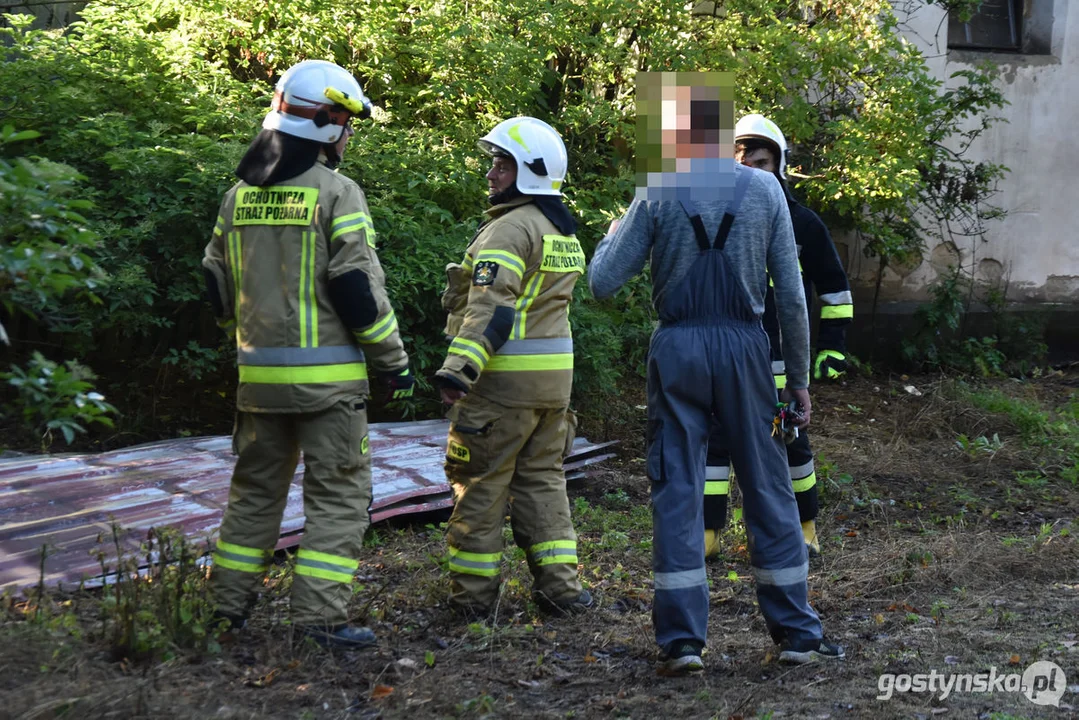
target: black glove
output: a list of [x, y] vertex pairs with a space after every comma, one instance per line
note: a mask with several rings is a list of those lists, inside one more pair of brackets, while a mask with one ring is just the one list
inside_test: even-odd
[[388, 392], [386, 398], [387, 403], [392, 401], [410, 398], [414, 395], [415, 379], [407, 365], [404, 369], [389, 376], [387, 380]]

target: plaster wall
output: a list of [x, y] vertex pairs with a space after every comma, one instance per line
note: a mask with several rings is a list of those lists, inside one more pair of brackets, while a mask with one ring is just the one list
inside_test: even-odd
[[[951, 74], [989, 60], [1000, 69], [999, 82], [1009, 103], [1000, 113], [1007, 121], [988, 129], [967, 153], [973, 159], [1003, 164], [1010, 169], [991, 201], [1007, 211], [1005, 219], [990, 221], [985, 242], [966, 239], [929, 247], [921, 265], [886, 270], [881, 285], [881, 301], [925, 300], [928, 288], [940, 271], [957, 262], [983, 280], [1006, 285], [1008, 300], [1026, 304], [1079, 303], [1079, 183], [1072, 177], [1079, 165], [1079, 17], [1079, 4], [1068, 13], [1069, 0], [1026, 0], [1026, 13], [1040, 12], [1042, 25], [1051, 21], [1051, 31], [1044, 32], [1048, 54], [1035, 55], [947, 50], [947, 14], [936, 6], [925, 5], [919, 0], [895, 1], [897, 15], [903, 23], [905, 38], [923, 52], [934, 74], [951, 86], [963, 80], [950, 79]], [[863, 297], [875, 285], [877, 260], [864, 258], [856, 240], [837, 238], [846, 247], [849, 270]]]

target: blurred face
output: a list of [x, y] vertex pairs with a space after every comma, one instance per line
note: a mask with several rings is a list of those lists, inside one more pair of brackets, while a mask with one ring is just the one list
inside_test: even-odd
[[490, 195], [496, 195], [514, 186], [517, 175], [517, 169], [515, 161], [510, 157], [494, 156], [492, 160], [492, 165], [486, 176]]
[[748, 152], [740, 149], [736, 154], [735, 159], [743, 165], [775, 174], [778, 170], [778, 165], [774, 153], [765, 148], [759, 148]]

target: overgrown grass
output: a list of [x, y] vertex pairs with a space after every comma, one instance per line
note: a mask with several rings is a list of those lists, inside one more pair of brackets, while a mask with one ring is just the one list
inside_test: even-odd
[[130, 552], [125, 545], [126, 531], [114, 525], [109, 534], [101, 536], [96, 554], [104, 581], [100, 589], [79, 591], [75, 595], [50, 593], [44, 584], [44, 558], [46, 550], [42, 549], [42, 579], [25, 600], [16, 600], [12, 592], [4, 595], [3, 614], [7, 620], [22, 620], [51, 634], [66, 634], [77, 640], [85, 639], [101, 647], [112, 661], [149, 663], [169, 660], [181, 655], [197, 658], [220, 652], [219, 636], [223, 628], [215, 617], [207, 586], [208, 571], [201, 560], [210, 550], [189, 540], [174, 529], [151, 529], [137, 552]]

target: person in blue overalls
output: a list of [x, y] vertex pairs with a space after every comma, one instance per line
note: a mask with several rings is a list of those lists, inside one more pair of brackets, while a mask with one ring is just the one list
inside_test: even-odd
[[[783, 661], [798, 662], [844, 657], [843, 648], [825, 641], [819, 618], [808, 602], [808, 558], [781, 439], [771, 435], [777, 399], [769, 365], [769, 342], [761, 322], [769, 272], [773, 281], [788, 379], [783, 398], [799, 401], [807, 425], [812, 411], [808, 393], [809, 335], [806, 308], [790, 216], [783, 192], [774, 176], [733, 163], [733, 148], [718, 139], [733, 126], [733, 103], [720, 100], [715, 88], [693, 82], [698, 73], [681, 73], [662, 85], [664, 154], [673, 154], [677, 171], [651, 175], [620, 222], [616, 220], [597, 248], [587, 276], [596, 298], [611, 296], [650, 260], [654, 303], [660, 320], [649, 347], [647, 386], [648, 402], [647, 465], [653, 504], [654, 628], [663, 656], [658, 672], [673, 676], [703, 670], [701, 654], [706, 642], [709, 596], [703, 549], [702, 498], [709, 431], [714, 417], [718, 422], [744, 495], [744, 514], [760, 609]], [[643, 81], [656, 74], [638, 74], [638, 104]]]

